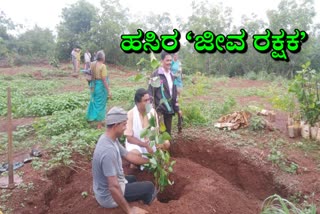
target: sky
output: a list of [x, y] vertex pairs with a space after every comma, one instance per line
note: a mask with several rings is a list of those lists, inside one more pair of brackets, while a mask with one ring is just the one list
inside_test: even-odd
[[[48, 28], [54, 32], [60, 21], [62, 8], [69, 6], [78, 0], [0, 0], [0, 11], [2, 10], [15, 24], [22, 24], [28, 29], [32, 28], [36, 23], [39, 27]], [[129, 9], [131, 14], [149, 14], [150, 12], [159, 13], [169, 12], [173, 17], [177, 16], [186, 17], [192, 13], [191, 4], [192, 0], [160, 0], [156, 1], [148, 0], [120, 0], [121, 4]], [[232, 7], [233, 12], [233, 16], [235, 23], [240, 23], [241, 15], [255, 13], [261, 18], [266, 19], [266, 10], [271, 9], [276, 9], [280, 0], [223, 0], [223, 5], [225, 6]], [[315, 20], [316, 22], [320, 23], [320, 0], [314, 0], [315, 4], [315, 8], [318, 14]], [[99, 8], [100, 0], [86, 0]], [[214, 0], [209, 0], [209, 2], [214, 3], [219, 2]]]

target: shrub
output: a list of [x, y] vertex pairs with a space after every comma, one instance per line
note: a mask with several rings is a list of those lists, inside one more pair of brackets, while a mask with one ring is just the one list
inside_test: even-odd
[[257, 79], [257, 75], [254, 71], [250, 71], [247, 73], [245, 73], [244, 78], [251, 80], [257, 80], [258, 78]]
[[207, 119], [205, 117], [203, 113], [203, 110], [197, 105], [188, 105], [183, 108], [183, 112], [184, 124], [187, 125], [202, 125], [207, 123]]
[[296, 205], [289, 201], [276, 194], [275, 194], [271, 196], [270, 196], [264, 200], [261, 212], [261, 214], [309, 214], [316, 214], [316, 206], [314, 205], [307, 206], [305, 209], [299, 209]]
[[34, 127], [36, 130], [38, 135], [51, 136], [56, 136], [64, 133], [70, 130], [79, 130], [87, 128], [90, 128], [88, 123], [85, 118], [85, 110], [79, 109], [75, 109], [77, 110], [69, 111], [64, 111], [54, 112], [52, 116], [44, 117], [39, 119], [34, 123]]
[[30, 58], [29, 58], [25, 56], [17, 55], [14, 57], [13, 64], [13, 65], [18, 66], [26, 65], [30, 64]]
[[249, 126], [251, 130], [256, 131], [261, 130], [265, 128], [266, 123], [264, 119], [258, 116], [252, 116], [250, 119], [250, 126]]
[[36, 96], [31, 98], [24, 101], [21, 105], [17, 106], [16, 112], [16, 116], [41, 116], [52, 115], [54, 112], [68, 110], [73, 110], [77, 108], [81, 108], [85, 109], [87, 105], [89, 98], [88, 94], [84, 93], [81, 94], [77, 93], [70, 93], [66, 94], [62, 94], [50, 96]]
[[299, 104], [302, 116], [310, 125], [314, 125], [315, 123], [319, 121], [320, 113], [320, 98], [319, 94], [320, 76], [316, 71], [309, 68], [311, 62], [309, 62], [302, 66], [303, 70], [298, 72], [294, 79], [289, 88], [289, 92], [294, 93], [297, 97]]

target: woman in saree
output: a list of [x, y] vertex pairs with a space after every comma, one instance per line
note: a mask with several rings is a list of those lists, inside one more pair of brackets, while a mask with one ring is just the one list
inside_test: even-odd
[[107, 104], [108, 98], [112, 99], [112, 96], [109, 85], [109, 80], [107, 72], [106, 65], [104, 64], [105, 60], [105, 54], [102, 50], [97, 52], [97, 60], [91, 63], [90, 68], [93, 73], [93, 80], [89, 84], [91, 89], [91, 93], [90, 100], [87, 111], [86, 119], [91, 122], [95, 121], [98, 122], [97, 126], [98, 130], [102, 128], [102, 123], [105, 119]]

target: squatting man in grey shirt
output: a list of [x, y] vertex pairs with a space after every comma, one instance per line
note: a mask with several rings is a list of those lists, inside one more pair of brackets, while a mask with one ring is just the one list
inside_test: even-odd
[[128, 202], [141, 200], [146, 204], [150, 204], [156, 198], [157, 190], [151, 181], [137, 182], [135, 176], [125, 176], [122, 166], [122, 158], [123, 158], [132, 163], [138, 165], [148, 163], [149, 160], [131, 152], [129, 152], [119, 143], [118, 138], [122, 136], [126, 128], [127, 118], [127, 112], [119, 107], [114, 107], [107, 113], [106, 120], [106, 124], [107, 128], [105, 133], [100, 136], [93, 155], [92, 165], [93, 181], [93, 188], [96, 200], [102, 207], [109, 208], [113, 208], [119, 206], [123, 209], [124, 212], [130, 214], [136, 213], [143, 214], [148, 212], [138, 207], [131, 207]]

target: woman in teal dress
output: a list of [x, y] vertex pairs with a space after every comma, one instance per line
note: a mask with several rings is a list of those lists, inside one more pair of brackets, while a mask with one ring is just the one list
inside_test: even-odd
[[91, 94], [86, 116], [86, 119], [91, 122], [96, 121], [98, 122], [97, 128], [100, 129], [102, 128], [102, 123], [105, 119], [107, 104], [108, 98], [112, 99], [112, 96], [109, 85], [109, 80], [107, 72], [106, 65], [104, 64], [105, 60], [105, 55], [102, 50], [97, 52], [97, 60], [91, 63], [90, 68], [93, 73], [93, 80], [89, 83], [91, 90]]
[[183, 85], [182, 80], [182, 74], [181, 63], [178, 59], [178, 53], [176, 53], [173, 55], [173, 59], [171, 63], [171, 67], [170, 69], [172, 73], [175, 77], [174, 83], [177, 87], [178, 95], [180, 95], [182, 90]]

